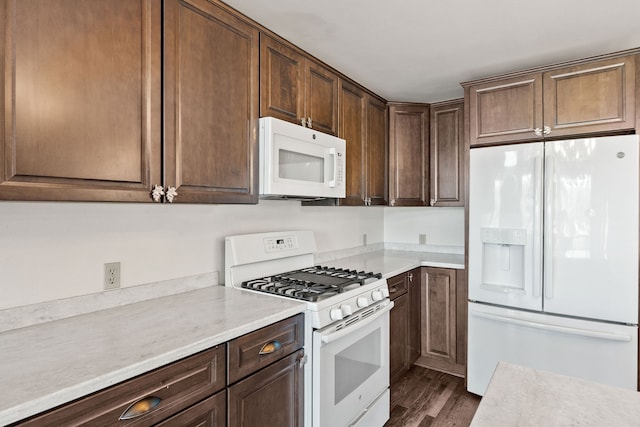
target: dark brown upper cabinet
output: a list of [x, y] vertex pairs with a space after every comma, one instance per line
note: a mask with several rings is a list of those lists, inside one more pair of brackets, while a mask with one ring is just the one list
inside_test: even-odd
[[9, 102], [2, 103], [1, 115], [5, 131], [0, 140], [1, 163], [0, 199], [152, 202], [152, 189], [177, 190], [176, 202], [199, 203], [257, 203], [257, 150], [259, 31], [231, 13], [222, 4], [201, 0], [116, 0], [109, 2], [45, 0], [31, 2], [3, 2], [0, 14], [4, 27], [0, 56], [4, 83], [1, 90]]
[[429, 198], [429, 169], [430, 165], [429, 126], [429, 104], [415, 104], [389, 103], [389, 206], [426, 206]]
[[520, 73], [472, 82], [464, 83], [465, 95], [469, 103], [469, 140], [471, 146], [528, 141], [573, 136], [622, 132], [634, 130], [636, 117], [636, 55], [617, 56], [613, 55], [577, 61], [559, 66], [539, 68], [529, 73]]
[[387, 205], [387, 175], [386, 171], [387, 157], [387, 119], [386, 104], [360, 87], [345, 80], [340, 80], [339, 98], [340, 102], [339, 129], [338, 136], [346, 140], [347, 151], [346, 186], [346, 197], [337, 201], [339, 205], [358, 206]]
[[197, 203], [258, 203], [258, 148], [257, 131], [259, 104], [259, 30], [207, 0], [165, 0], [164, 73], [165, 186], [177, 189], [176, 202]]
[[329, 134], [336, 135], [338, 130], [338, 98], [339, 76], [329, 69], [294, 47], [263, 33], [260, 37], [260, 116], [271, 116], [318, 130]]
[[464, 103], [462, 99], [431, 104], [389, 103], [389, 197], [391, 206], [464, 206]]
[[0, 116], [4, 131], [0, 137], [0, 199], [9, 200], [126, 201], [151, 201], [150, 192], [153, 185], [161, 183], [161, 5], [159, 0], [68, 1], [42, 0], [38, 1], [3, 1], [0, 7], [0, 18], [3, 30], [0, 35], [0, 68], [2, 75]]
[[459, 99], [450, 101], [431, 104], [430, 111], [430, 193], [429, 206], [464, 206], [465, 198], [465, 180], [464, 119], [464, 101]]

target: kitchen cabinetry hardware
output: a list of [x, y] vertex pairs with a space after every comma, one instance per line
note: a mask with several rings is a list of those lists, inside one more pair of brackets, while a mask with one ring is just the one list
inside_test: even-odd
[[389, 203], [389, 205], [393, 207], [394, 206], [395, 206], [396, 201], [394, 200], [396, 199], [391, 199]]
[[151, 195], [154, 202], [161, 202], [163, 197], [169, 203], [173, 203], [178, 194], [175, 187], [169, 186], [165, 188], [159, 185], [155, 185], [152, 190]]
[[173, 202], [175, 198], [178, 194], [175, 187], [171, 186], [168, 186], [165, 192], [165, 196], [166, 200], [170, 203], [174, 203]]
[[154, 185], [151, 194], [152, 197], [154, 202], [160, 202], [162, 198], [165, 194], [164, 187], [159, 185]]
[[433, 198], [431, 198], [430, 201], [430, 206], [433, 206], [431, 207], [435, 206], [436, 202], [437, 201]]
[[148, 396], [137, 401], [131, 404], [123, 413], [118, 420], [128, 420], [136, 418], [144, 415], [159, 405], [161, 401], [160, 397], [152, 396]]
[[307, 120], [307, 126], [308, 128], [312, 128], [312, 122], [311, 117], [308, 117]]
[[300, 353], [298, 359], [298, 365], [300, 369], [303, 369], [306, 364], [308, 360], [308, 358], [306, 354], [302, 353]]
[[408, 274], [409, 281], [412, 282], [413, 282], [413, 280], [414, 276], [412, 272]]
[[540, 128], [535, 128], [534, 130], [534, 134], [537, 136], [542, 136], [542, 129]]
[[548, 126], [544, 126], [543, 131], [544, 135], [549, 135], [551, 132], [551, 128]]
[[265, 344], [264, 344], [259, 352], [259, 355], [267, 355], [273, 353], [281, 348], [281, 344], [278, 340], [274, 340]]

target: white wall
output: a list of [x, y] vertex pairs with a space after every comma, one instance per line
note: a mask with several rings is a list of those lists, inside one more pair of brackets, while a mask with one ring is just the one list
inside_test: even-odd
[[224, 281], [224, 235], [292, 229], [310, 229], [314, 231], [319, 252], [355, 247], [362, 245], [362, 234], [366, 233], [368, 243], [378, 243], [384, 240], [384, 209], [359, 207], [302, 207], [297, 201], [262, 201], [257, 205], [167, 205], [145, 204], [0, 202], [0, 309], [8, 308], [99, 292], [103, 290], [103, 263], [121, 261], [121, 280], [124, 287], [218, 271], [220, 280]]
[[292, 229], [311, 229], [315, 233], [318, 252], [352, 248], [362, 245], [362, 235], [367, 234], [367, 244], [386, 242], [418, 244], [418, 234], [427, 234], [427, 244], [463, 246], [464, 242], [464, 210], [460, 208], [306, 207], [294, 201], [260, 201], [259, 205], [167, 205], [145, 204], [12, 202], [0, 202], [0, 309], [9, 308], [100, 292], [103, 288], [103, 265], [107, 262], [121, 261], [122, 286], [127, 287], [218, 271], [221, 283], [224, 279], [224, 235]]
[[426, 234], [426, 244], [433, 245], [464, 246], [464, 208], [460, 207], [442, 208], [425, 208], [418, 207], [414, 208], [385, 208], [384, 213], [384, 242], [419, 244], [419, 234]]

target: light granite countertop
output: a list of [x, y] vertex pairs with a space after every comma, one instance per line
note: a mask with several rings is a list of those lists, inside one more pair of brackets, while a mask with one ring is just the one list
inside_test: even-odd
[[384, 249], [374, 251], [346, 257], [334, 259], [328, 258], [329, 259], [316, 258], [316, 263], [336, 267], [354, 269], [377, 273], [382, 273], [383, 277], [388, 278], [420, 266], [459, 269], [464, 269], [464, 255], [460, 254], [426, 252], [386, 249]]
[[486, 392], [471, 423], [471, 427], [537, 427], [541, 426], [550, 427], [590, 426], [597, 427], [611, 426], [620, 427], [636, 427], [640, 425], [640, 393], [566, 376], [537, 370], [517, 365], [499, 362]]
[[53, 321], [0, 333], [0, 425], [5, 425], [38, 413], [154, 369], [304, 311], [305, 303], [249, 292], [222, 286], [211, 286], [202, 289]]

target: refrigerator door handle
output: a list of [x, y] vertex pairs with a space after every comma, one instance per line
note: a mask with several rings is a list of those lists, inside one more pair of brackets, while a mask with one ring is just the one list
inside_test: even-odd
[[545, 196], [544, 237], [544, 298], [549, 299], [553, 298], [553, 239], [554, 217], [556, 185], [555, 180], [555, 159], [545, 145], [545, 184], [546, 192]]
[[543, 171], [541, 158], [537, 156], [534, 163], [533, 177], [534, 187], [534, 194], [533, 232], [533, 264], [532, 268], [533, 276], [533, 296], [537, 298], [541, 296], [542, 286], [542, 245], [541, 214], [543, 206], [542, 203], [542, 181]]
[[521, 326], [529, 327], [547, 331], [582, 336], [592, 338], [623, 342], [629, 342], [633, 339], [630, 335], [611, 332], [596, 331], [587, 329], [576, 328], [537, 322], [505, 316], [475, 311], [469, 311], [474, 316], [490, 320]]

